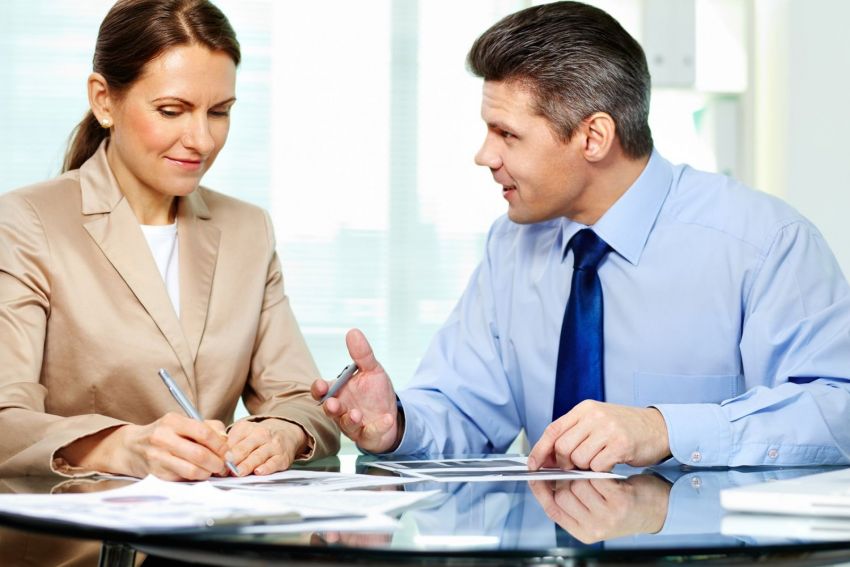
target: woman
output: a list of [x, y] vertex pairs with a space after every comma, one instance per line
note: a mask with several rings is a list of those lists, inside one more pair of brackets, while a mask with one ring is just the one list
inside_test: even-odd
[[[309, 383], [319, 375], [286, 299], [270, 221], [263, 210], [198, 186], [226, 141], [235, 93], [235, 72], [240, 59], [239, 44], [226, 17], [205, 0], [120, 0], [101, 24], [88, 89], [91, 110], [72, 136], [62, 177], [0, 196], [0, 452], [0, 476], [56, 472], [73, 477], [97, 472], [196, 480], [226, 474], [229, 459], [241, 474], [266, 474], [287, 468], [293, 461], [331, 454], [338, 449], [338, 431], [310, 398]], [[194, 421], [184, 414], [158, 376], [158, 368], [166, 368], [208, 422]], [[252, 416], [233, 425], [225, 434], [241, 394]]]

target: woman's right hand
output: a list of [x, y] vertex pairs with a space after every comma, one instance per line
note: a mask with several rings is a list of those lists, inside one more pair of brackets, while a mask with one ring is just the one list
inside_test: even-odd
[[219, 421], [208, 420], [202, 423], [177, 413], [168, 413], [150, 424], [140, 425], [128, 424], [83, 438], [61, 450], [58, 455], [66, 460], [70, 465], [100, 472], [127, 475], [140, 478], [152, 474], [164, 480], [205, 480], [215, 475], [224, 476], [229, 473], [224, 460], [229, 450], [224, 424]]

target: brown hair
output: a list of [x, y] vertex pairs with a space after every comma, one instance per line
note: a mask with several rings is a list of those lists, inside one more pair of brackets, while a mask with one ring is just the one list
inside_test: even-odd
[[583, 119], [597, 112], [607, 112], [614, 120], [621, 145], [628, 156], [638, 158], [649, 154], [653, 146], [648, 120], [651, 82], [645, 55], [637, 41], [627, 33], [617, 21], [604, 11], [578, 2], [565, 1], [528, 8], [503, 18], [482, 34], [474, 43], [467, 57], [467, 64], [471, 72], [485, 80], [515, 82], [529, 89], [535, 99], [535, 110], [548, 119], [556, 133], [565, 141], [569, 140]]
[[[93, 61], [93, 71], [103, 75], [111, 91], [119, 95], [129, 89], [140, 76], [146, 64], [170, 48], [182, 45], [199, 44], [212, 50], [223, 51], [238, 65], [241, 59], [240, 47], [233, 29], [224, 14], [208, 0], [119, 0], [110, 10], [100, 26]], [[102, 141], [109, 136], [109, 130], [101, 127], [91, 109], [73, 131], [65, 157], [62, 172], [78, 168], [95, 152]]]

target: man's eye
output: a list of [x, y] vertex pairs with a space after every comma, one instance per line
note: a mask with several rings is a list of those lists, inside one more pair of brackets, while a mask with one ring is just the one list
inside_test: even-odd
[[500, 133], [502, 137], [507, 139], [511, 138], [515, 138], [516, 136], [510, 132], [505, 131], [501, 131]]

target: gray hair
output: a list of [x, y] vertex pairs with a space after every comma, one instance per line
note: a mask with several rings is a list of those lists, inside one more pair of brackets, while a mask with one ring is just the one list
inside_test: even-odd
[[614, 18], [600, 9], [577, 2], [566, 1], [532, 7], [507, 16], [488, 29], [474, 42], [467, 57], [468, 68], [475, 75], [489, 81], [515, 82], [528, 89], [535, 99], [535, 110], [548, 119], [557, 135], [565, 141], [571, 139], [581, 121], [596, 112], [607, 112], [614, 120], [618, 137], [626, 155], [636, 158], [648, 155], [654, 147], [648, 121], [651, 82], [645, 55], [641, 47]]

